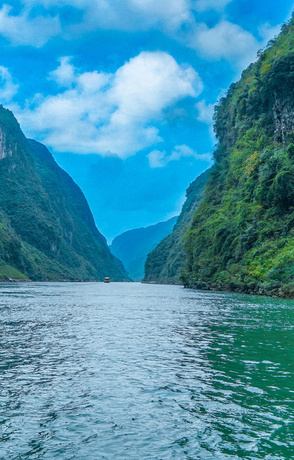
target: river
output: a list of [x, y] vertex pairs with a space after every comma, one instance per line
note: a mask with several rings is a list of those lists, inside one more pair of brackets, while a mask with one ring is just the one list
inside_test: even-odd
[[294, 302], [290, 301], [226, 293], [200, 292], [176, 286], [145, 285], [137, 283], [1, 283], [0, 287], [1, 353], [0, 390], [0, 459], [123, 460], [266, 459], [294, 459]]

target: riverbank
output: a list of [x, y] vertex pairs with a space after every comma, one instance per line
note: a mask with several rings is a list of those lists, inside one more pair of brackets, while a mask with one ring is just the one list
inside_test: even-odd
[[1, 265], [0, 268], [0, 281], [3, 282], [27, 282], [31, 281], [29, 278], [19, 271], [17, 270], [13, 267], [9, 265]]
[[233, 283], [220, 285], [218, 284], [213, 284], [202, 282], [196, 282], [194, 283], [184, 283], [183, 286], [188, 289], [195, 289], [203, 291], [223, 292], [253, 295], [267, 296], [268, 297], [286, 299], [294, 299], [294, 287], [292, 284], [286, 285], [276, 285], [252, 283], [248, 285], [242, 285]]

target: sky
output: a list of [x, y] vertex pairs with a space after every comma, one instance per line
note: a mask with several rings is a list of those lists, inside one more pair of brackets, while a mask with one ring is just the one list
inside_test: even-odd
[[294, 0], [234, 0], [42, 0], [4, 0], [0, 5], [0, 103], [14, 112], [26, 136], [44, 143], [52, 153], [59, 165], [67, 171], [82, 189], [89, 203], [97, 225], [109, 242], [117, 235], [129, 229], [147, 226], [179, 214], [188, 184], [212, 164], [212, 154], [215, 142], [212, 125], [213, 106], [225, 93], [231, 83], [239, 79], [242, 71], [256, 59], [257, 51], [265, 47], [267, 42], [279, 33], [281, 24], [290, 19], [294, 6]]

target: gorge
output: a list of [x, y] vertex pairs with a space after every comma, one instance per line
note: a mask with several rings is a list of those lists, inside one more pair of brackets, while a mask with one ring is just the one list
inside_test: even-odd
[[74, 281], [101, 280], [108, 275], [114, 280], [127, 280], [128, 276], [121, 262], [110, 253], [105, 239], [98, 230], [84, 195], [68, 174], [58, 166], [53, 157], [46, 147], [35, 141], [26, 139], [12, 113], [1, 106], [0, 111], [0, 280], [14, 279], [19, 280], [28, 279], [42, 281], [70, 280]]

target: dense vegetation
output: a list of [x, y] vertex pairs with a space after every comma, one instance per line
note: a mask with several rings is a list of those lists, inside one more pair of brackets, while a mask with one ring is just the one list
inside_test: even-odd
[[187, 268], [182, 278], [186, 286], [235, 290], [270, 294], [293, 297], [294, 293], [294, 24], [293, 20], [288, 24], [283, 26], [281, 34], [269, 43], [266, 50], [260, 53], [259, 59], [243, 72], [240, 81], [230, 87], [226, 97], [220, 100], [215, 113], [215, 130], [218, 141], [218, 147], [215, 152], [215, 165], [209, 179], [204, 198], [195, 214], [194, 220], [187, 237], [186, 249], [188, 256]]
[[127, 276], [122, 265], [110, 252], [104, 238], [96, 228], [93, 217], [84, 196], [79, 188], [68, 175], [56, 163], [49, 151], [41, 144], [26, 139], [12, 113], [0, 106], [0, 279], [24, 279], [29, 278], [35, 280], [101, 280], [106, 275], [116, 280], [125, 280]]
[[186, 200], [184, 204], [180, 215], [174, 228], [173, 232], [160, 242], [158, 246], [148, 255], [145, 266], [145, 275], [143, 281], [149, 283], [154, 282], [158, 283], [177, 284], [181, 283], [180, 278], [181, 273], [185, 266], [186, 257], [186, 253], [184, 249], [184, 236], [192, 222], [195, 211], [203, 195], [204, 187], [209, 175], [209, 169], [198, 177], [191, 183], [186, 192]]
[[150, 253], [165, 236], [171, 233], [178, 217], [173, 217], [167, 221], [163, 222], [143, 228], [135, 229], [125, 232], [114, 239], [110, 247], [112, 253], [122, 261], [128, 273], [134, 281], [141, 281], [144, 275], [144, 267], [147, 255]]

